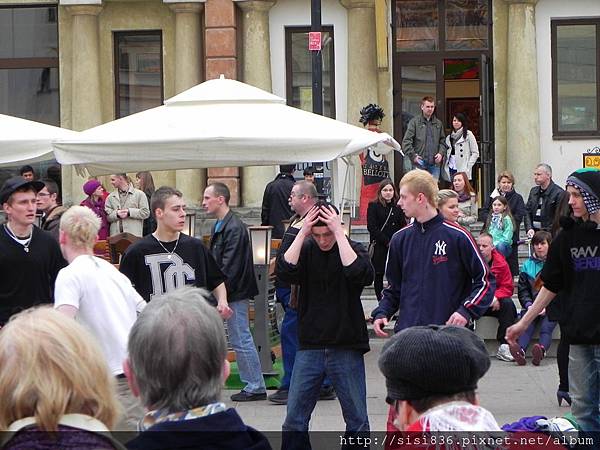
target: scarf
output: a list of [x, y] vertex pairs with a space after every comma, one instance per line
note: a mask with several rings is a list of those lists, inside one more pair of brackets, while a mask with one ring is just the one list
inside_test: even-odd
[[139, 431], [147, 431], [152, 426], [160, 423], [171, 422], [176, 422], [195, 419], [222, 412], [228, 409], [225, 404], [220, 402], [216, 402], [205, 406], [179, 412], [171, 413], [163, 409], [149, 411], [142, 419], [139, 424]]
[[500, 230], [504, 229], [503, 228], [503, 215], [500, 213], [492, 213], [491, 218], [491, 225], [496, 228]]
[[432, 432], [445, 431], [501, 431], [501, 430], [492, 414], [482, 407], [463, 401], [456, 401], [437, 406], [428, 410], [420, 417], [419, 422], [422, 424], [423, 430]]
[[464, 192], [458, 193], [458, 199], [459, 203], [462, 203], [470, 200], [471, 196], [471, 194], [463, 191]]

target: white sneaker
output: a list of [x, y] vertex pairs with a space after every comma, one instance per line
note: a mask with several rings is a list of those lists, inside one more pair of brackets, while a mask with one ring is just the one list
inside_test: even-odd
[[510, 352], [510, 349], [508, 344], [501, 344], [498, 349], [496, 356], [498, 359], [503, 361], [510, 362], [514, 361], [514, 359]]

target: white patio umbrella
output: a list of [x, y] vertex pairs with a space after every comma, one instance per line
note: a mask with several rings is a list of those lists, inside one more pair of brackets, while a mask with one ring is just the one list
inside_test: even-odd
[[54, 159], [51, 142], [55, 139], [60, 138], [73, 138], [77, 133], [73, 131], [37, 122], [0, 114], [0, 167], [13, 166], [17, 164], [27, 164], [42, 161]]
[[84, 167], [93, 175], [144, 170], [162, 170], [212, 167], [270, 165], [306, 162], [327, 161], [357, 153], [370, 146], [377, 146], [382, 154], [401, 147], [389, 134], [374, 132], [287, 106], [284, 99], [249, 85], [221, 77], [195, 86], [166, 101], [164, 105], [119, 119], [82, 132], [72, 138], [58, 140], [53, 143], [56, 157], [60, 163]]

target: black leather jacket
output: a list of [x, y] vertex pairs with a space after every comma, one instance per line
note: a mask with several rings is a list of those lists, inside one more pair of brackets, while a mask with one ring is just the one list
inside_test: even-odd
[[524, 221], [525, 231], [533, 229], [533, 221], [537, 208], [540, 195], [543, 197], [541, 212], [541, 229], [548, 231], [550, 231], [552, 226], [557, 206], [559, 205], [562, 196], [565, 191], [551, 180], [548, 188], [543, 192], [540, 186], [536, 186], [531, 189], [526, 206], [527, 213], [524, 217]]
[[219, 231], [215, 231], [216, 224], [212, 227], [210, 250], [218, 265], [227, 278], [225, 282], [228, 302], [233, 302], [251, 298], [259, 293], [254, 272], [251, 245], [246, 225], [230, 210], [223, 220]]

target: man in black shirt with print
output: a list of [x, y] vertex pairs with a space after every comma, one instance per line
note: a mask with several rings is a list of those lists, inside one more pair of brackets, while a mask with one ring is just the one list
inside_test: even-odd
[[370, 432], [367, 412], [364, 355], [369, 349], [369, 341], [360, 296], [364, 287], [372, 283], [374, 275], [367, 251], [363, 245], [349, 240], [344, 233], [337, 210], [327, 203], [318, 203], [306, 215], [302, 227], [288, 250], [278, 256], [276, 274], [280, 280], [299, 285], [298, 316], [299, 349], [296, 355], [289, 392], [282, 447], [286, 449], [307, 448], [309, 421], [317, 401], [323, 380], [326, 376], [330, 379], [339, 399], [346, 425], [346, 432], [350, 435], [364, 434]]
[[230, 318], [232, 312], [228, 305], [225, 283], [225, 277], [208, 250], [200, 240], [181, 233], [185, 224], [185, 205], [181, 192], [173, 188], [164, 186], [155, 191], [151, 199], [151, 208], [157, 220], [157, 228], [155, 232], [141, 239], [130, 246], [125, 253], [120, 264], [120, 271], [128, 277], [140, 295], [147, 301], [185, 285], [191, 285], [207, 289], [212, 292], [217, 301], [217, 310], [224, 319]]

